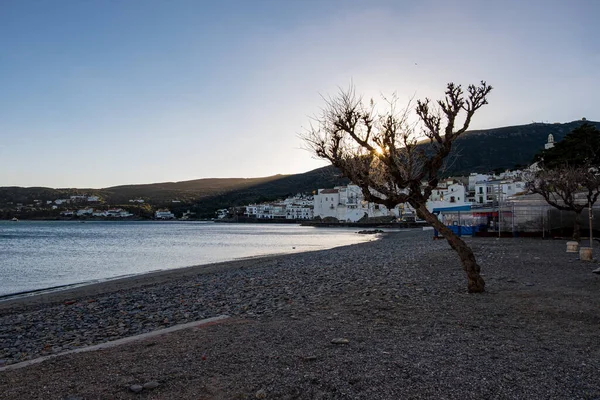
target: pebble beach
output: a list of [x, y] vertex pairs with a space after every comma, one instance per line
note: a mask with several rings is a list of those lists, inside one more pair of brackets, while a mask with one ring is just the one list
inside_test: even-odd
[[379, 240], [321, 251], [251, 259], [159, 272], [0, 303], [0, 367], [221, 315], [230, 316], [222, 322], [195, 329], [188, 329], [147, 340], [99, 351], [60, 356], [25, 368], [0, 370], [0, 399], [252, 399], [257, 398], [290, 399], [532, 399], [600, 399], [600, 349], [597, 341], [600, 330], [600, 276], [590, 273], [598, 265], [577, 260], [579, 255], [565, 252], [565, 240], [466, 238], [477, 256], [487, 288], [484, 294], [468, 294], [459, 259], [444, 240], [432, 240], [430, 230], [382, 233]]

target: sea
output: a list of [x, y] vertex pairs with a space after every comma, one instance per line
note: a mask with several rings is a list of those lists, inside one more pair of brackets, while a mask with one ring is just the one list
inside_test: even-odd
[[324, 228], [306, 227], [290, 224], [239, 224], [183, 221], [179, 222], [87, 221], [83, 223], [76, 221], [0, 221], [0, 300], [50, 290], [56, 290], [123, 277], [152, 272], [267, 255], [294, 253], [326, 249], [363, 242], [374, 239], [369, 235], [359, 235], [356, 228]]

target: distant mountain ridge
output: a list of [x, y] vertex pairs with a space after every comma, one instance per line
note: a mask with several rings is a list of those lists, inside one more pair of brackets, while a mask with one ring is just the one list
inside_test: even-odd
[[[10, 202], [28, 204], [35, 199], [50, 200], [78, 194], [98, 195], [111, 204], [127, 204], [130, 199], [142, 198], [155, 207], [171, 207], [175, 212], [190, 209], [205, 217], [213, 216], [216, 209], [276, 199], [301, 192], [311, 192], [318, 189], [349, 183], [332, 167], [325, 167], [304, 173], [291, 175], [278, 175], [256, 178], [213, 178], [176, 182], [167, 182], [150, 184], [114, 186], [102, 189], [66, 189], [7, 187], [0, 187], [0, 207]], [[469, 131], [457, 140], [450, 156], [452, 160], [444, 174], [448, 176], [465, 175], [472, 172], [486, 173], [498, 169], [509, 169], [519, 165], [528, 165], [536, 153], [543, 149], [549, 134], [554, 135], [555, 141], [559, 141], [574, 128], [586, 122], [600, 128], [600, 122], [578, 120], [561, 124], [535, 123], [524, 125]], [[172, 203], [173, 199], [180, 203]]]

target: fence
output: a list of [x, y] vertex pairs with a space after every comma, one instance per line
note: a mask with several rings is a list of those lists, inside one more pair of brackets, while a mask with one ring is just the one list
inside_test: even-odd
[[[459, 235], [497, 236], [530, 236], [553, 237], [570, 237], [573, 233], [574, 224], [576, 216], [575, 212], [558, 210], [548, 205], [535, 204], [508, 203], [495, 208], [475, 208], [470, 211], [453, 211], [440, 213], [439, 217], [442, 222]], [[580, 224], [581, 236], [589, 236], [589, 216], [587, 208], [580, 214]], [[595, 237], [600, 230], [600, 207], [592, 209], [592, 224]]]

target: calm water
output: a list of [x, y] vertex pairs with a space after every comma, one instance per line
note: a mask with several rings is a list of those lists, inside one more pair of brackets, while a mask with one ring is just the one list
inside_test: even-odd
[[356, 233], [356, 229], [302, 227], [294, 225], [238, 224], [223, 224], [196, 222], [91, 222], [84, 223], [65, 221], [22, 222], [0, 221], [0, 296], [9, 294], [106, 279], [158, 270], [171, 269], [262, 255], [299, 252], [329, 248], [361, 242], [372, 239]]

